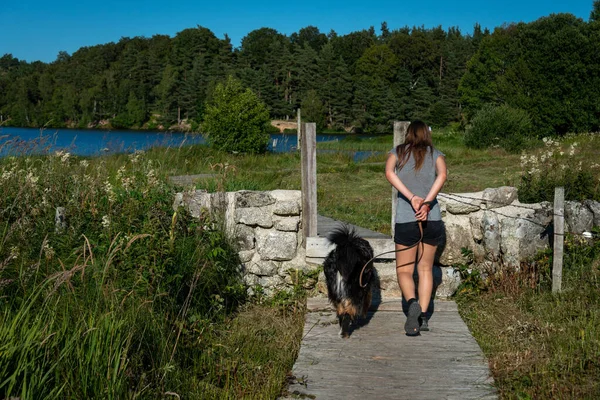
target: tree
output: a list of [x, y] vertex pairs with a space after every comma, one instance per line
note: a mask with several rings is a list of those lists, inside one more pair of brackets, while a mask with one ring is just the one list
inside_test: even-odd
[[325, 125], [325, 110], [322, 102], [316, 90], [313, 89], [306, 92], [302, 100], [301, 106], [302, 114], [302, 118], [307, 122], [312, 122], [316, 123], [317, 129], [322, 129]]
[[249, 88], [244, 88], [239, 80], [229, 76], [226, 82], [217, 85], [211, 97], [211, 102], [206, 105], [205, 117], [202, 128], [212, 146], [221, 150], [232, 152], [263, 153], [266, 151], [269, 139], [266, 129], [270, 119], [267, 107]]
[[589, 20], [591, 21], [589, 22], [595, 22], [600, 21], [600, 0], [595, 0], [593, 3], [593, 8], [590, 14]]

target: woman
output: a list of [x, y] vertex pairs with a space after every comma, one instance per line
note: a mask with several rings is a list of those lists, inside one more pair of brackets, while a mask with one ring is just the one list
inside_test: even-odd
[[[429, 330], [425, 315], [432, 295], [433, 283], [432, 270], [436, 249], [442, 239], [444, 230], [440, 209], [436, 197], [446, 180], [447, 171], [444, 154], [433, 147], [430, 128], [421, 121], [414, 121], [408, 126], [405, 142], [390, 152], [386, 164], [386, 178], [398, 191], [395, 225], [396, 268], [399, 285], [404, 298], [408, 301], [408, 313], [405, 327], [406, 335], [417, 336], [422, 331]], [[416, 299], [413, 275], [416, 260], [419, 277], [418, 290], [419, 300]], [[422, 245], [415, 246], [421, 239]]]

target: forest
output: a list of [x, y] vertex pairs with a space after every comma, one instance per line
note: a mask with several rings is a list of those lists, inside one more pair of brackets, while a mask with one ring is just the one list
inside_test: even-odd
[[171, 129], [200, 131], [207, 104], [216, 85], [232, 75], [253, 91], [267, 107], [272, 119], [293, 119], [300, 107], [304, 121], [316, 122], [319, 129], [375, 133], [391, 131], [391, 121], [421, 119], [436, 127], [452, 124], [465, 128], [478, 110], [487, 105], [506, 105], [528, 113], [537, 136], [596, 131], [600, 129], [600, 1], [595, 0], [588, 21], [569, 14], [553, 14], [529, 23], [506, 24], [490, 31], [475, 24], [473, 32], [463, 33], [457, 28], [407, 27], [391, 30], [384, 21], [377, 32], [374, 27], [342, 35], [321, 32], [317, 27], [308, 26], [288, 36], [268, 27], [255, 30], [243, 37], [239, 48], [234, 48], [228, 36], [219, 39], [208, 29], [200, 26], [183, 30], [174, 36], [125, 37], [117, 42], [81, 48], [72, 54], [60, 52], [52, 63], [22, 61], [9, 54], [0, 57], [0, 123], [8, 126], [39, 127]]

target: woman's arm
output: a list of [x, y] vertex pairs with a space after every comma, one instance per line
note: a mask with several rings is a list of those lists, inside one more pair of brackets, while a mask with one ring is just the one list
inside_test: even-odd
[[442, 188], [447, 178], [447, 167], [445, 161], [445, 156], [438, 156], [436, 162], [435, 169], [436, 167], [436, 178], [428, 194], [425, 199], [425, 201], [431, 201], [435, 200], [435, 199]]
[[428, 214], [430, 212], [431, 208], [427, 202], [433, 201], [437, 196], [439, 192], [443, 186], [446, 180], [447, 176], [447, 170], [444, 156], [438, 156], [435, 167], [436, 167], [436, 178], [429, 192], [424, 201], [423, 206], [417, 209], [415, 216], [418, 221], [422, 221], [427, 220]]
[[396, 154], [390, 153], [386, 162], [385, 173], [387, 179], [393, 187], [394, 187], [406, 198], [410, 200], [410, 203], [414, 210], [418, 210], [421, 206], [424, 200], [421, 197], [414, 195], [398, 177], [395, 171], [396, 163]]

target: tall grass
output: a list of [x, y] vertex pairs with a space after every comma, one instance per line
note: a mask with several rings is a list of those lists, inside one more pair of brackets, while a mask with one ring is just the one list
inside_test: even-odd
[[[303, 320], [301, 308], [291, 313], [287, 309], [245, 305], [246, 294], [236, 253], [222, 233], [219, 222], [207, 218], [193, 219], [182, 209], [174, 211], [171, 207], [175, 190], [166, 183], [167, 166], [177, 163], [183, 149], [162, 150], [170, 157], [152, 157], [144, 153], [87, 159], [77, 158], [63, 151], [47, 156], [7, 157], [0, 159], [0, 291], [0, 398], [38, 399], [43, 398], [87, 399], [162, 398], [166, 396], [200, 398], [271, 398], [279, 394], [294, 358]], [[66, 208], [66, 229], [55, 224], [56, 207]], [[248, 385], [253, 378], [259, 377], [260, 386]], [[279, 356], [270, 359], [264, 356], [266, 350]], [[263, 332], [261, 338], [253, 338], [249, 333]], [[262, 348], [264, 341], [272, 342], [272, 347]], [[293, 349], [278, 353], [276, 347]], [[260, 320], [252, 320], [255, 315], [263, 315]]]
[[460, 312], [488, 358], [491, 371], [502, 398], [522, 398], [526, 399], [549, 398], [598, 398], [600, 394], [600, 287], [600, 240], [590, 244], [573, 237], [567, 237], [563, 274], [563, 292], [556, 294], [551, 293], [551, 254], [541, 254], [535, 262], [523, 266], [517, 271], [508, 271], [489, 278], [485, 291], [475, 293], [464, 292], [458, 298]]

